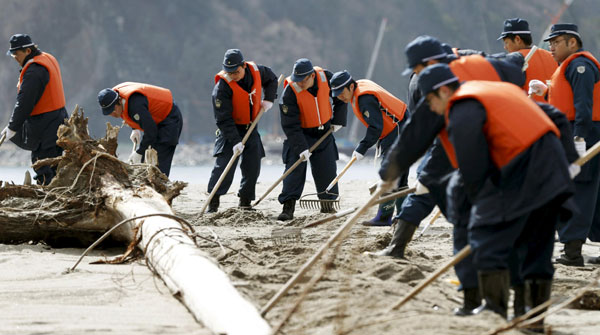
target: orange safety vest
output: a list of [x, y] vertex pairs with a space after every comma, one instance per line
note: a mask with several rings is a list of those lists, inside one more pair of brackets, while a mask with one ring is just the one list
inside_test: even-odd
[[359, 120], [367, 127], [369, 127], [363, 116], [358, 105], [358, 97], [365, 94], [374, 95], [379, 102], [383, 118], [383, 129], [379, 138], [382, 139], [388, 135], [404, 117], [405, 112], [407, 107], [405, 103], [371, 80], [363, 79], [355, 81], [357, 84], [354, 90], [354, 94], [351, 105], [354, 113]]
[[232, 80], [228, 72], [220, 71], [215, 77], [215, 85], [221, 79], [225, 80], [232, 90], [233, 94], [232, 100], [233, 112], [232, 116], [236, 125], [248, 125], [254, 120], [260, 111], [261, 107], [262, 93], [262, 83], [260, 73], [257, 65], [252, 61], [245, 62], [250, 70], [253, 80], [252, 89], [250, 93], [240, 87], [238, 83]]
[[[549, 51], [541, 49], [537, 49], [537, 50], [529, 61], [528, 67], [526, 71], [526, 78], [525, 85], [522, 86], [523, 90], [527, 92], [529, 89], [529, 82], [533, 79], [537, 79], [545, 83], [545, 82], [551, 78], [558, 66], [557, 62], [554, 59]], [[539, 96], [534, 94], [531, 98], [536, 101], [546, 103], [548, 103], [543, 96]], [[519, 51], [525, 58], [531, 49], [521, 49]]]
[[[486, 122], [483, 129], [488, 144], [491, 157], [497, 168], [502, 168], [518, 155], [547, 133], [552, 131], [557, 137], [561, 135], [558, 129], [547, 115], [538, 107], [536, 103], [525, 95], [521, 89], [510, 83], [485, 81], [468, 81], [460, 86], [450, 99], [445, 113], [446, 125], [448, 124], [449, 111], [455, 102], [465, 99], [475, 99], [483, 105], [486, 111]], [[458, 169], [458, 163], [455, 151], [449, 139], [447, 132], [440, 136], [448, 157], [453, 167]]]
[[462, 56], [448, 64], [451, 70], [460, 81], [477, 80], [484, 80], [499, 81], [501, 80], [493, 65], [484, 57], [480, 55], [470, 55], [466, 56]]
[[[575, 108], [572, 88], [565, 76], [566, 69], [571, 62], [571, 61], [580, 56], [585, 57], [593, 61], [600, 71], [600, 64], [592, 54], [586, 51], [582, 51], [571, 55], [561, 63], [552, 76], [550, 86], [549, 84], [548, 99], [549, 103], [551, 104], [561, 111], [566, 114], [568, 120], [573, 121], [575, 118]], [[593, 91], [592, 121], [600, 121], [600, 81], [594, 84]]]
[[128, 104], [130, 96], [135, 93], [139, 93], [143, 95], [147, 98], [149, 111], [155, 123], [158, 124], [164, 120], [169, 114], [172, 109], [173, 101], [172, 95], [170, 90], [156, 86], [147, 84], [132, 82], [124, 82], [112, 88], [118, 93], [120, 98], [124, 98], [125, 100], [121, 117], [132, 129], [142, 129], [138, 123], [130, 118], [128, 112]]
[[301, 128], [314, 128], [322, 125], [329, 121], [332, 117], [332, 109], [330, 99], [330, 89], [326, 75], [322, 68], [315, 66], [314, 69], [316, 74], [315, 79], [317, 82], [318, 88], [317, 97], [314, 96], [306, 90], [302, 90], [296, 83], [291, 81], [291, 76], [287, 77], [284, 82], [284, 90], [289, 84], [295, 94], [300, 112]]
[[50, 54], [43, 52], [41, 54], [34, 57], [28, 61], [22, 69], [17, 86], [19, 92], [20, 90], [24, 74], [30, 65], [34, 63], [44, 66], [49, 73], [49, 80], [40, 99], [35, 105], [30, 115], [37, 115], [57, 110], [62, 108], [66, 105], [60, 68], [56, 59]]

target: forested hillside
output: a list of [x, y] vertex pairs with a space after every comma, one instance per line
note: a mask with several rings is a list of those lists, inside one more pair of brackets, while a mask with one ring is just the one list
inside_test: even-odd
[[[184, 141], [211, 141], [215, 130], [210, 101], [215, 72], [219, 71], [224, 51], [229, 48], [240, 48], [247, 59], [270, 66], [277, 73], [289, 74], [295, 60], [303, 56], [312, 59], [313, 63], [334, 71], [347, 69], [357, 78], [365, 75], [382, 18], [387, 18], [387, 26], [372, 79], [400, 97], [405, 98], [408, 78], [399, 76], [405, 65], [404, 48], [407, 42], [420, 34], [430, 34], [454, 46], [497, 52], [502, 51], [502, 42], [497, 40], [504, 19], [518, 16], [529, 20], [536, 43], [562, 5], [562, 0], [452, 0], [381, 0], [377, 1], [341, 0], [322, 1], [318, 0], [293, 1], [287, 0], [223, 0], [219, 1], [91, 0], [3, 0], [0, 4], [0, 39], [7, 50], [8, 40], [13, 33], [29, 33], [41, 49], [54, 54], [61, 64], [69, 112], [76, 103], [82, 105], [90, 118], [90, 128], [93, 135], [98, 137], [108, 119], [100, 115], [96, 99], [97, 91], [124, 81], [140, 81], [171, 88], [187, 122], [182, 137]], [[575, 0], [560, 20], [579, 24], [585, 48], [597, 54], [600, 43], [600, 0]], [[7, 55], [0, 64], [0, 93], [2, 110], [0, 122], [7, 122], [14, 103], [19, 66]], [[275, 109], [264, 118], [260, 128], [263, 133], [278, 130]]]

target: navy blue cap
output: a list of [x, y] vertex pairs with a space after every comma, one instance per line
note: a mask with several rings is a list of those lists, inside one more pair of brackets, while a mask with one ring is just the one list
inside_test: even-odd
[[455, 82], [459, 80], [450, 69], [448, 65], [444, 63], [438, 63], [426, 67], [423, 71], [420, 72], [418, 79], [418, 86], [423, 96], [436, 90], [441, 87], [450, 83]]
[[98, 97], [98, 101], [102, 109], [102, 113], [105, 115], [109, 115], [113, 112], [115, 104], [117, 103], [119, 96], [117, 92], [110, 88], [105, 88], [99, 92]]
[[296, 61], [293, 67], [291, 78], [292, 82], [297, 82], [301, 81], [307, 77], [309, 75], [314, 72], [314, 69], [312, 64], [310, 60], [306, 58], [301, 58]]
[[570, 34], [574, 35], [580, 39], [581, 39], [581, 37], [578, 32], [578, 26], [574, 24], [566, 23], [562, 23], [558, 24], [554, 24], [551, 28], [551, 31], [548, 37], [543, 40], [545, 41], [549, 41], [549, 40], [561, 35], [566, 34]]
[[497, 40], [500, 40], [504, 38], [508, 35], [520, 35], [527, 34], [532, 35], [527, 21], [520, 18], [511, 18], [513, 19], [508, 19], [504, 21], [503, 31], [500, 36]]
[[35, 45], [32, 41], [29, 35], [25, 34], [16, 34], [11, 37], [9, 41], [10, 43], [10, 48], [7, 52], [6, 54], [9, 55], [13, 52], [17, 50], [29, 47], [35, 46]]
[[239, 49], [231, 49], [227, 50], [224, 56], [223, 65], [223, 70], [226, 72], [234, 72], [238, 67], [243, 65], [244, 61], [243, 55]]
[[448, 55], [452, 55], [454, 54], [454, 50], [452, 49], [451, 45], [448, 44], [443, 42], [441, 44], [442, 48], [446, 53]]
[[330, 84], [332, 92], [332, 97], [336, 97], [342, 93], [345, 87], [346, 87], [352, 82], [352, 78], [348, 71], [344, 70], [345, 71], [336, 72], [332, 77], [330, 81]]
[[448, 55], [444, 50], [439, 40], [430, 36], [425, 35], [417, 37], [406, 46], [405, 51], [408, 63], [408, 67], [402, 73], [402, 75], [407, 75], [413, 72], [413, 68], [417, 65], [431, 60], [444, 58]]

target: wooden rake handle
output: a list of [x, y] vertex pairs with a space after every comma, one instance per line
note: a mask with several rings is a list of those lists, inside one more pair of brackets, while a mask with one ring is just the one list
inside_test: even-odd
[[591, 148], [587, 150], [585, 154], [577, 159], [573, 164], [575, 164], [581, 166], [588, 162], [590, 160], [600, 152], [600, 141], [596, 142]]
[[[199, 216], [203, 215], [206, 209], [209, 204], [230, 170], [241, 153], [234, 153], [231, 158], [218, 180], [213, 189], [206, 200], [200, 212]], [[256, 117], [251, 123], [244, 136], [241, 142], [244, 146], [249, 137], [257, 125], [265, 111], [262, 107], [261, 109]], [[278, 79], [278, 85], [280, 84], [283, 78], [283, 75], [280, 75]]]
[[530, 50], [526, 56], [524, 60], [524, 63], [522, 67], [522, 72], [525, 72], [527, 69], [529, 65], [529, 62], [530, 60], [538, 49], [538, 47], [534, 45]]
[[325, 253], [333, 244], [344, 239], [348, 234], [350, 230], [362, 215], [379, 197], [383, 193], [392, 187], [392, 183], [386, 183], [376, 190], [368, 201], [350, 218], [342, 225], [336, 231], [317, 251], [288, 281], [267, 303], [261, 310], [261, 315], [268, 313], [271, 309], [294, 285], [299, 282], [310, 269]]
[[6, 132], [5, 135], [4, 133], [0, 139], [0, 146], [2, 145], [6, 138]]
[[[271, 185], [268, 189], [252, 206], [253, 208], [260, 203], [281, 181], [285, 178], [296, 168], [305, 160], [301, 157], [287, 170], [285, 172], [275, 183]], [[309, 148], [309, 152], [311, 153], [334, 131], [332, 126], [322, 137]]]
[[346, 165], [338, 175], [329, 185], [326, 189], [326, 192], [329, 192], [338, 182], [341, 178], [343, 176], [353, 163], [357, 161], [357, 157], [355, 155]]

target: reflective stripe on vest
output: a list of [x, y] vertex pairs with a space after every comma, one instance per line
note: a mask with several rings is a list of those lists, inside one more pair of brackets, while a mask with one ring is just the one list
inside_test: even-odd
[[[541, 49], [538, 49], [529, 61], [527, 70], [526, 71], [526, 79], [525, 84], [522, 88], [526, 93], [529, 89], [529, 82], [533, 79], [537, 79], [545, 83], [547, 80], [551, 79], [552, 75], [558, 67], [557, 63], [554, 59], [549, 51]], [[533, 94], [531, 97], [535, 101], [547, 103], [544, 97]], [[521, 49], [519, 51], [525, 58], [531, 49]]]
[[452, 72], [458, 77], [460, 81], [477, 80], [484, 80], [498, 81], [502, 80], [490, 62], [486, 60], [486, 58], [480, 55], [469, 55], [467, 56], [462, 56], [448, 64]]
[[30, 65], [34, 63], [44, 66], [47, 70], [49, 74], [49, 80], [40, 99], [35, 105], [30, 115], [37, 115], [53, 111], [65, 107], [66, 103], [64, 92], [60, 68], [56, 59], [48, 53], [43, 52], [39, 55], [34, 57], [27, 62], [21, 71], [17, 87], [19, 92], [21, 86], [24, 74]]
[[[591, 53], [584, 51], [571, 54], [566, 60], [561, 63], [552, 76], [550, 86], [549, 84], [548, 99], [549, 103], [551, 104], [561, 111], [566, 114], [568, 120], [573, 121], [576, 113], [574, 103], [572, 87], [565, 77], [565, 71], [571, 61], [580, 56], [590, 59], [600, 71], [600, 64]], [[595, 83], [593, 90], [592, 121], [600, 121], [600, 81]]]
[[318, 89], [317, 95], [316, 97], [306, 90], [302, 90], [297, 83], [291, 81], [291, 77], [287, 77], [284, 82], [284, 88], [289, 84], [296, 97], [300, 113], [301, 128], [313, 128], [321, 126], [329, 121], [332, 116], [332, 109], [330, 99], [330, 88], [325, 73], [321, 67], [314, 67], [316, 73], [315, 80], [317, 81]]
[[237, 82], [233, 81], [228, 72], [220, 71], [215, 77], [215, 85], [221, 79], [225, 80], [225, 81], [233, 91], [232, 103], [233, 111], [232, 116], [235, 124], [242, 125], [250, 124], [256, 117], [260, 110], [262, 97], [262, 83], [260, 73], [257, 65], [254, 62], [249, 61], [245, 62], [250, 70], [251, 75], [253, 79], [253, 83], [250, 93], [243, 89]]
[[166, 118], [172, 109], [173, 102], [173, 98], [170, 90], [156, 86], [147, 84], [132, 82], [124, 82], [113, 87], [113, 90], [117, 91], [120, 97], [125, 100], [121, 117], [132, 129], [142, 129], [138, 123], [129, 117], [128, 108], [129, 97], [135, 93], [139, 93], [143, 95], [147, 98], [149, 111], [155, 123], [158, 124]]
[[351, 103], [353, 111], [357, 118], [367, 127], [369, 127], [363, 116], [358, 105], [358, 97], [365, 94], [375, 95], [380, 104], [380, 108], [383, 118], [383, 129], [379, 138], [382, 139], [388, 135], [404, 117], [406, 109], [406, 104], [402, 101], [377, 84], [372, 81], [364, 79], [355, 81], [357, 84], [354, 91], [354, 95]]
[[[499, 169], [503, 167], [547, 133], [552, 131], [557, 137], [561, 135], [558, 129], [547, 115], [539, 108], [535, 102], [527, 97], [519, 87], [509, 83], [485, 81], [469, 81], [461, 85], [450, 99], [445, 114], [447, 126], [449, 112], [453, 104], [464, 99], [475, 99], [483, 105], [486, 111], [486, 121], [483, 127], [483, 132], [486, 138], [493, 163]], [[447, 131], [443, 131], [440, 135], [450, 161], [454, 168], [458, 168], [458, 163], [455, 152], [449, 139]]]

